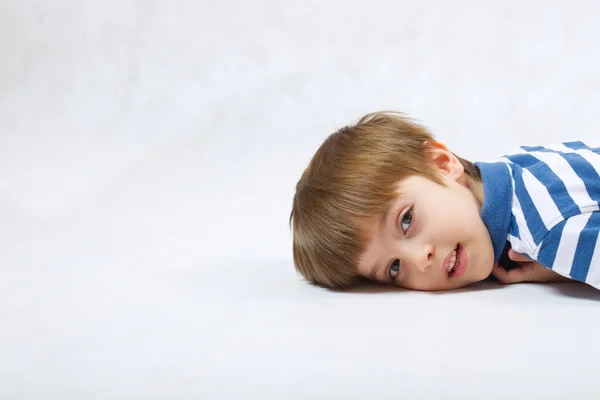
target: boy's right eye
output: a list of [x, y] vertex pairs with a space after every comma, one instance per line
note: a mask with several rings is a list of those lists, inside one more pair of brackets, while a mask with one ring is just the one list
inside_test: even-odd
[[399, 272], [400, 265], [400, 261], [397, 259], [395, 259], [390, 266], [388, 274], [391, 280], [394, 281], [397, 276]]
[[410, 226], [412, 222], [413, 216], [413, 209], [412, 207], [402, 216], [401, 221], [401, 228], [404, 233], [406, 233]]

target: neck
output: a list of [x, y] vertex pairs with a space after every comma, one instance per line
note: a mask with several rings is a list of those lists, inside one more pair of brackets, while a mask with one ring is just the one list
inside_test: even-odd
[[469, 176], [465, 176], [467, 185], [467, 187], [471, 192], [477, 201], [479, 206], [480, 211], [483, 204], [484, 198], [484, 194], [483, 185], [481, 181], [474, 179]]

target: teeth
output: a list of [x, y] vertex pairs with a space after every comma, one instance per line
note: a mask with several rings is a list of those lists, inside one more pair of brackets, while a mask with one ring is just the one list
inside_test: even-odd
[[451, 257], [447, 270], [449, 272], [450, 272], [454, 269], [457, 257], [457, 253], [456, 248], [451, 256]]

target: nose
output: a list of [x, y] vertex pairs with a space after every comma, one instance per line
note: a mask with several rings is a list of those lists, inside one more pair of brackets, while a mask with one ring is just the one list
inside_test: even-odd
[[412, 264], [421, 272], [425, 272], [432, 266], [435, 255], [435, 248], [432, 244], [426, 243], [422, 243], [420, 244], [416, 244], [414, 251], [410, 252], [413, 254], [412, 260]]

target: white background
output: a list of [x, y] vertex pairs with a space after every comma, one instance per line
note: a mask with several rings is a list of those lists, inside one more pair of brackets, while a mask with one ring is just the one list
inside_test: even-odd
[[422, 123], [458, 154], [473, 160], [492, 160], [519, 144], [541, 144], [566, 140], [597, 140], [600, 130], [600, 5], [593, 1], [237, 1], [74, 1], [0, 0], [0, 399], [234, 399], [373, 398], [435, 399], [450, 398], [598, 398], [600, 293], [579, 284], [497, 286], [489, 283], [446, 294], [417, 293], [366, 286], [346, 294], [305, 285], [294, 273], [288, 220], [295, 184], [316, 148], [330, 133], [374, 110], [402, 110]]

